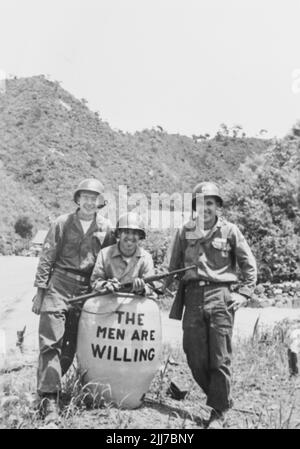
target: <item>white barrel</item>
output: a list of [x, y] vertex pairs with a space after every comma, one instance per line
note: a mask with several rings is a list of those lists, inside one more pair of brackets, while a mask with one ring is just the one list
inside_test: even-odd
[[84, 305], [79, 323], [77, 346], [77, 357], [80, 371], [83, 375], [84, 382], [93, 393], [94, 399], [112, 403], [123, 408], [133, 409], [141, 406], [144, 395], [148, 390], [151, 382], [161, 363], [161, 320], [159, 308], [154, 300], [128, 293], [115, 293], [89, 299]]

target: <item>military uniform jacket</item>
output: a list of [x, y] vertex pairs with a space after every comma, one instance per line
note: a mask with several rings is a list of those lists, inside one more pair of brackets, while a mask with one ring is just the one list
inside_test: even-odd
[[36, 274], [34, 285], [36, 287], [46, 288], [53, 269], [58, 268], [66, 270], [82, 276], [90, 277], [100, 250], [105, 247], [114, 244], [116, 240], [110, 226], [109, 221], [100, 215], [96, 213], [88, 230], [84, 234], [78, 215], [79, 208], [76, 212], [60, 216], [52, 223], [45, 239]]
[[94, 289], [98, 283], [98, 286], [105, 285], [105, 281], [109, 279], [115, 278], [124, 283], [132, 282], [134, 278], [139, 277], [141, 278], [151, 276], [155, 274], [154, 266], [152, 257], [150, 253], [141, 247], [137, 247], [135, 254], [130, 259], [128, 263], [119, 249], [118, 243], [100, 251], [91, 278], [91, 284]]
[[169, 271], [196, 264], [198, 268], [194, 270], [188, 270], [182, 279], [186, 282], [194, 280], [205, 280], [217, 283], [238, 283], [237, 266], [239, 266], [243, 276], [243, 284], [238, 291], [246, 296], [251, 296], [257, 280], [257, 271], [256, 262], [251, 250], [244, 237], [238, 227], [224, 219], [218, 217], [217, 221], [213, 228], [205, 236], [201, 231], [196, 229], [196, 221], [192, 220], [184, 225], [182, 229], [177, 231], [172, 242], [168, 256], [168, 265]]

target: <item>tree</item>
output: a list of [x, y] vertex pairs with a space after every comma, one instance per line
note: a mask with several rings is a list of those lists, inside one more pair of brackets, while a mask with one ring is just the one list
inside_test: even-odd
[[276, 282], [285, 281], [292, 281], [300, 278], [300, 213], [297, 207], [299, 184], [298, 180], [299, 174], [298, 146], [297, 142], [286, 139], [272, 147], [253, 165], [246, 163], [239, 169], [241, 179], [235, 184], [228, 184], [226, 189], [227, 193], [226, 202], [229, 206], [227, 216], [239, 226], [254, 252], [258, 265], [260, 282], [272, 281]]
[[234, 125], [232, 128], [232, 133], [233, 139], [235, 139], [239, 136], [238, 135], [242, 130], [243, 129], [242, 126], [237, 124], [238, 125]]
[[225, 135], [227, 138], [229, 134], [229, 129], [227, 125], [224, 123], [220, 124], [220, 126], [221, 134]]

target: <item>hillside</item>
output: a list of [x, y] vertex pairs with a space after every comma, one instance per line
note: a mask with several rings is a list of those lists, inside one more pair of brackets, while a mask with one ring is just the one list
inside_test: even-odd
[[152, 192], [174, 192], [191, 191], [191, 187], [201, 180], [213, 179], [223, 182], [229, 179], [233, 180], [239, 166], [247, 157], [263, 153], [269, 144], [266, 140], [218, 134], [213, 138], [198, 139], [176, 134], [168, 134], [159, 128], [130, 134], [114, 130], [95, 113], [90, 111], [84, 99], [79, 100], [63, 89], [58, 82], [51, 82], [42, 75], [29, 78], [11, 79], [7, 81], [6, 92], [0, 96], [0, 168], [1, 178], [0, 201], [2, 246], [9, 247], [14, 235], [14, 222], [19, 215], [27, 215], [32, 218], [35, 230], [39, 227], [46, 226], [48, 216], [56, 216], [73, 207], [71, 200], [72, 192], [78, 181], [85, 177], [99, 177], [108, 189], [116, 193], [119, 185], [128, 185], [128, 192], [142, 192], [148, 195]]

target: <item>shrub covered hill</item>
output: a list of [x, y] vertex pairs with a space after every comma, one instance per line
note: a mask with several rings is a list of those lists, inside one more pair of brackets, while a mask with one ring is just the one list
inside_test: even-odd
[[70, 209], [72, 192], [78, 181], [85, 177], [97, 177], [102, 180], [106, 187], [117, 193], [118, 185], [127, 185], [129, 192], [164, 192], [191, 191], [191, 187], [201, 180], [215, 179], [221, 181], [234, 178], [237, 169], [249, 154], [261, 153], [267, 147], [267, 142], [260, 139], [235, 138], [219, 134], [215, 138], [198, 140], [177, 134], [170, 135], [158, 128], [130, 134], [114, 130], [95, 113], [89, 110], [84, 99], [79, 100], [60, 87], [59, 83], [50, 81], [43, 76], [36, 76], [31, 78], [9, 79], [6, 86], [6, 92], [0, 96], [0, 112], [1, 228], [2, 237], [14, 228], [15, 219], [20, 215], [28, 215], [38, 227], [46, 224], [45, 220], [48, 215], [56, 216]]
[[[287, 209], [286, 198], [273, 205], [263, 202], [269, 192], [263, 190], [265, 168], [273, 180], [269, 187], [284, 190], [285, 183], [291, 181], [282, 178], [278, 186], [271, 155], [276, 146], [279, 156], [283, 147], [296, 149], [299, 137], [288, 138], [284, 143], [256, 138], [247, 138], [239, 126], [230, 130], [223, 124], [215, 136], [203, 135], [189, 137], [177, 134], [168, 134], [160, 126], [133, 134], [111, 129], [108, 123], [102, 121], [98, 112], [92, 112], [84, 99], [78, 100], [59, 85], [43, 76], [7, 80], [5, 92], [0, 95], [0, 254], [18, 254], [29, 243], [15, 232], [16, 222], [25, 218], [25, 232], [28, 222], [33, 225], [32, 232], [40, 228], [47, 228], [49, 216], [52, 218], [73, 209], [72, 193], [79, 180], [89, 176], [101, 179], [107, 190], [117, 194], [119, 185], [128, 185], [128, 194], [141, 192], [149, 196], [151, 192], [190, 192], [193, 185], [201, 180], [214, 180], [220, 183], [228, 193], [227, 204], [233, 208], [231, 213], [245, 231], [249, 230], [255, 250], [259, 253], [259, 243], [269, 228], [264, 220], [275, 214], [274, 230], [283, 217], [294, 228], [295, 219]], [[150, 236], [150, 245], [166, 247], [166, 236]], [[256, 213], [260, 214], [263, 230], [256, 226]], [[255, 224], [245, 219], [244, 212], [255, 218]], [[283, 155], [285, 166], [288, 159], [285, 149]], [[285, 169], [294, 171], [294, 166]], [[257, 188], [258, 180], [262, 184]]]

